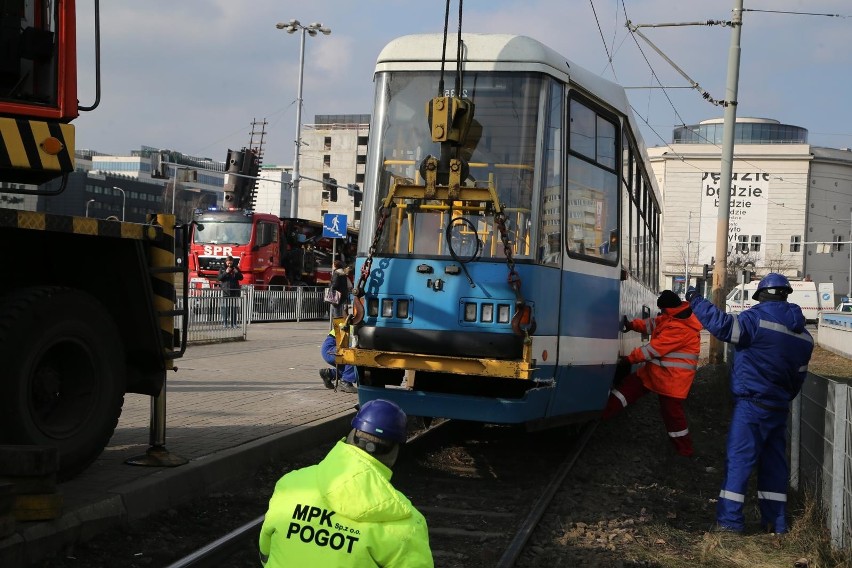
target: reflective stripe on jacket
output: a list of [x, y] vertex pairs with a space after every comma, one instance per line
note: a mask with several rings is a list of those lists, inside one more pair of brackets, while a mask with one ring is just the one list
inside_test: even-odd
[[651, 391], [674, 398], [685, 399], [691, 387], [698, 364], [700, 349], [700, 336], [701, 324], [693, 315], [677, 318], [690, 308], [685, 301], [677, 308], [663, 308], [662, 314], [653, 320], [634, 320], [631, 324], [634, 330], [640, 331], [644, 328], [652, 330], [650, 342], [633, 350], [627, 357], [631, 364], [647, 363], [636, 371], [644, 386]]
[[644, 334], [651, 335], [655, 327], [657, 318], [646, 318], [644, 319], [638, 318], [630, 321], [630, 329]]
[[805, 319], [800, 307], [785, 301], [763, 301], [737, 315], [727, 314], [711, 303], [701, 298], [694, 298], [691, 303], [696, 315], [710, 333], [720, 340], [735, 345], [734, 361], [731, 374], [731, 393], [738, 398], [747, 399], [771, 406], [785, 407], [799, 392], [807, 374], [808, 365], [813, 349], [814, 340], [805, 327]]
[[429, 568], [434, 567], [425, 518], [390, 482], [391, 470], [364, 451], [340, 440], [319, 464], [290, 472], [281, 478], [276, 484], [260, 534], [259, 545], [262, 557], [267, 557], [266, 568], [303, 567], [398, 567]]

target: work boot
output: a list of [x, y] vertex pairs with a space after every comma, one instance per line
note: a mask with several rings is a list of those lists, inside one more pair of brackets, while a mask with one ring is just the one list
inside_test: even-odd
[[327, 389], [334, 389], [334, 375], [332, 369], [324, 368], [319, 371], [320, 375], [324, 384]]
[[338, 387], [338, 391], [346, 393], [357, 393], [358, 391], [357, 387], [352, 382], [341, 381]]

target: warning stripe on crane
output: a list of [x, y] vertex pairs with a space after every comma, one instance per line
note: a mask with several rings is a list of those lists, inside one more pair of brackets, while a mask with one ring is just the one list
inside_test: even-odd
[[4, 227], [99, 236], [154, 241], [161, 238], [163, 233], [163, 227], [161, 226], [122, 222], [111, 220], [88, 218], [20, 210], [0, 209], [0, 227]]
[[[39, 120], [29, 120], [9, 118], [0, 118], [0, 137], [3, 141], [0, 145], [0, 170], [22, 170], [30, 172], [53, 172], [57, 174], [74, 171], [75, 130], [73, 125]], [[50, 139], [53, 143], [46, 143]]]

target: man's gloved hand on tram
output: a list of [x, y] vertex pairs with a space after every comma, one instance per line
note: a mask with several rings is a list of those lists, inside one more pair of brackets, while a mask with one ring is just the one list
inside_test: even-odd
[[690, 286], [687, 290], [685, 297], [686, 301], [691, 302], [692, 299], [697, 296], [697, 291], [695, 287], [694, 286]]
[[631, 323], [627, 316], [623, 316], [621, 324], [621, 328], [620, 328], [622, 333], [626, 332], [634, 330], [633, 329]]

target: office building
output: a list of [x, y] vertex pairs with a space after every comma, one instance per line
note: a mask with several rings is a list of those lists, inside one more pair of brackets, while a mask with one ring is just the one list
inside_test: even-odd
[[[758, 277], [769, 272], [779, 272], [792, 279], [810, 278], [816, 282], [833, 282], [837, 295], [850, 293], [852, 266], [850, 223], [852, 219], [852, 151], [808, 145], [806, 129], [769, 119], [739, 118], [736, 127], [729, 216], [728, 259], [729, 269], [753, 270]], [[648, 149], [653, 171], [664, 197], [664, 219], [661, 246], [661, 282], [664, 287], [683, 292], [686, 285], [704, 286], [703, 265], [712, 263], [716, 249], [723, 122], [721, 118], [675, 128], [672, 144]]]

